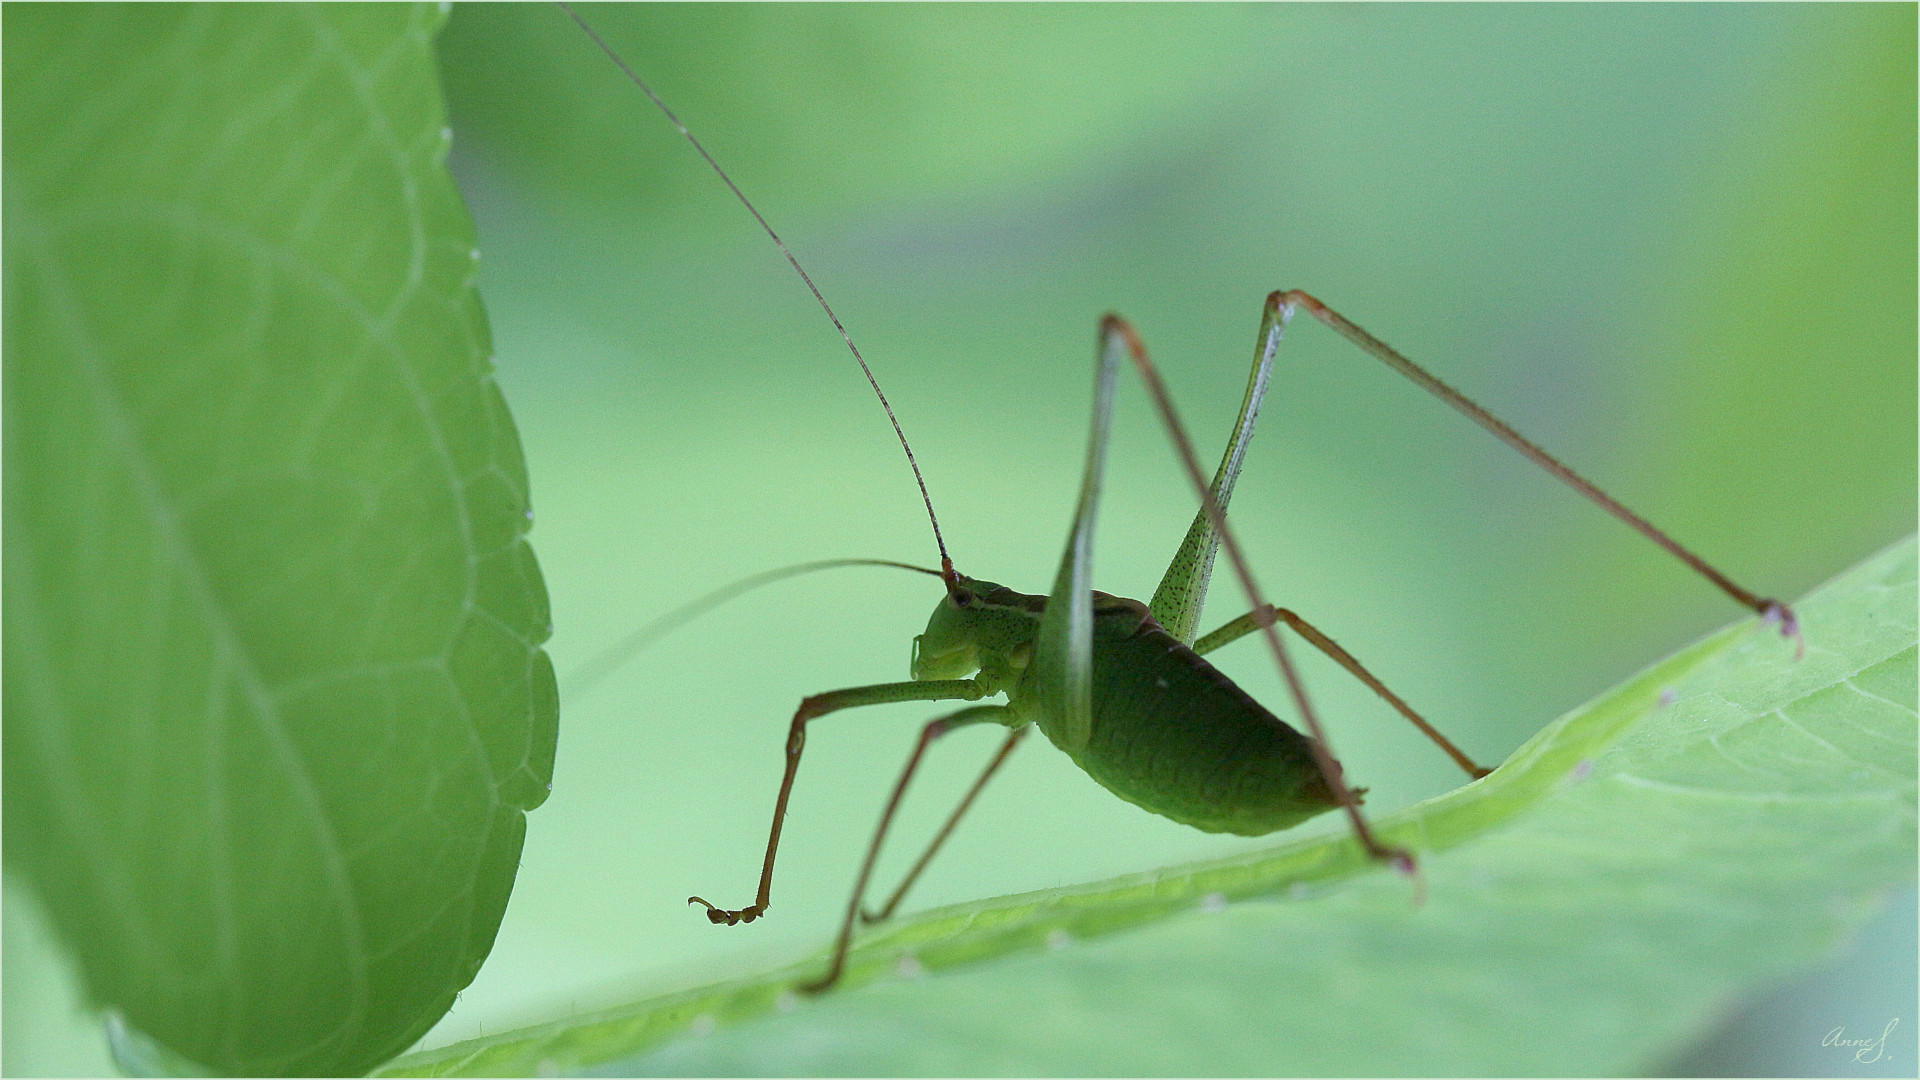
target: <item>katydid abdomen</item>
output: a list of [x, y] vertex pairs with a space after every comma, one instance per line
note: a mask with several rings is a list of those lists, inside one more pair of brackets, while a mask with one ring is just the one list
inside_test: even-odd
[[[1093, 721], [1086, 745], [1078, 750], [1060, 746], [1093, 779], [1118, 796], [1145, 809], [1205, 831], [1260, 835], [1283, 829], [1339, 806], [1320, 774], [1306, 738], [1253, 699], [1216, 668], [1151, 620], [1130, 634], [1114, 619], [1096, 617], [1093, 647]], [[1039, 728], [1053, 738], [1044, 719]]]

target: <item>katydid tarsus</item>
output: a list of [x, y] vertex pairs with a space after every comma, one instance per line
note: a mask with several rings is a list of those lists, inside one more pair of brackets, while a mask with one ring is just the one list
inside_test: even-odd
[[[911, 701], [968, 703], [926, 723], [889, 796], [858, 873], [825, 973], [800, 989], [818, 993], [839, 981], [857, 924], [888, 918], [1010, 753], [1034, 726], [1102, 786], [1147, 810], [1207, 831], [1261, 836], [1339, 808], [1365, 854], [1415, 875], [1415, 855], [1377, 839], [1360, 810], [1362, 789], [1349, 787], [1278, 629], [1284, 625], [1369, 687], [1417, 727], [1473, 779], [1488, 775], [1351, 655], [1299, 614], [1267, 602], [1225, 517], [1283, 336], [1292, 316], [1305, 313], [1420, 386], [1671, 555], [1798, 643], [1796, 620], [1787, 605], [1748, 591], [1440, 380], [1303, 290], [1275, 291], [1265, 299], [1245, 394], [1222, 460], [1210, 478], [1203, 470], [1144, 346], [1126, 320], [1109, 314], [1099, 324], [1091, 427], [1077, 505], [1056, 577], [1047, 594], [1026, 594], [960, 571], [946, 549], [931, 496], [901, 424], [852, 336], [797, 259], [730, 177], [657, 95], [574, 10], [565, 8], [586, 34], [675, 127], [772, 240], [826, 314], [878, 398], [913, 472], [939, 554], [938, 569], [891, 564], [939, 578], [945, 590], [924, 632], [914, 639], [911, 679], [814, 694], [801, 701], [789, 724], [782, 777], [754, 899], [736, 910], [690, 896], [717, 925], [753, 922], [768, 911], [781, 835], [811, 721], [844, 709]], [[1201, 506], [1150, 602], [1092, 591], [1092, 542], [1116, 383], [1123, 364], [1139, 375]], [[928, 746], [951, 730], [986, 722], [1009, 729], [1002, 745], [877, 912], [862, 907], [875, 863], [902, 799]], [[1252, 632], [1262, 636], [1305, 733], [1280, 720], [1202, 658], [1205, 654]], [[1248, 604], [1247, 612], [1202, 636], [1198, 621], [1217, 553], [1223, 550]]]

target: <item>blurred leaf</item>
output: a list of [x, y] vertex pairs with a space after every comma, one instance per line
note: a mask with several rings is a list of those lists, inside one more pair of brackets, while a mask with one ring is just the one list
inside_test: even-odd
[[[1709, 1019], [1729, 996], [1815, 959], [1869, 914], [1890, 887], [1913, 880], [1915, 860], [1915, 545], [1911, 538], [1847, 573], [1798, 606], [1809, 648], [1801, 662], [1778, 636], [1748, 620], [1717, 632], [1542, 731], [1490, 778], [1382, 820], [1383, 831], [1423, 851], [1424, 904], [1406, 880], [1367, 865], [1345, 835], [1296, 843], [1252, 856], [937, 910], [870, 936], [855, 953], [846, 987], [822, 1000], [796, 1000], [784, 989], [820, 962], [405, 1057], [390, 1074], [489, 1075], [598, 1069], [708, 1074], [1607, 1074], [1650, 1062]], [[689, 1030], [704, 1035], [634, 1058]]]
[[[1700, 488], [1735, 505], [1769, 508], [1770, 533], [1791, 534], [1797, 551], [1762, 550], [1748, 563], [1755, 578], [1780, 581], [1800, 566], [1834, 564], [1852, 557], [1862, 532], [1911, 528], [1916, 442], [1916, 199], [1915, 7], [1850, 4], [1807, 26], [1800, 48], [1779, 78], [1764, 85], [1722, 152], [1708, 164], [1723, 176], [1717, 198], [1700, 201], [1647, 319], [1648, 331], [1634, 346], [1650, 370], [1648, 435], [1660, 448], [1641, 471], [1670, 473], [1682, 461], [1690, 489], [1672, 501], [1683, 505]], [[1709, 550], [1724, 550], [1754, 531], [1750, 521], [1693, 515], [1680, 505], [1651, 510]], [[1837, 430], [1846, 466], [1814, 449]]]
[[89, 995], [165, 1048], [210, 1070], [248, 1074], [361, 1072], [404, 1048], [443, 1013], [488, 953], [514, 879], [527, 811], [548, 793], [556, 726], [545, 592], [528, 544], [527, 481], [515, 433], [491, 374], [487, 324], [471, 287], [473, 231], [443, 165], [447, 142], [430, 46], [442, 16], [431, 7], [13, 7], [5, 13], [5, 635], [5, 838], [8, 866], [29, 878], [82, 971]]
[[[1007, 186], [1049, 175], [1138, 125], [1180, 118], [1182, 95], [1224, 87], [1258, 57], [1253, 36], [1285, 18], [1284, 9], [1221, 5], [1196, 9], [1147, 5], [993, 5], [955, 16], [914, 10], [914, 6], [734, 5], [708, 10], [696, 5], [584, 4], [578, 9], [685, 119], [759, 198], [850, 207], [905, 191], [957, 191], [980, 185]], [[442, 42], [444, 71], [462, 137], [523, 181], [549, 185], [584, 199], [626, 205], [636, 191], [692, 190], [729, 222], [739, 214], [698, 161], [676, 150], [677, 134], [637, 110], [645, 105], [572, 22], [557, 10], [476, 4], [458, 12]], [[1084, 93], [1090, 75], [1120, 69], [1128, 73], [1095, 95]], [[867, 164], [858, 170], [837, 169], [823, 150], [854, 155]], [[673, 228], [685, 220], [661, 217], [637, 224]], [[665, 152], [634, 153], [636, 142]]]

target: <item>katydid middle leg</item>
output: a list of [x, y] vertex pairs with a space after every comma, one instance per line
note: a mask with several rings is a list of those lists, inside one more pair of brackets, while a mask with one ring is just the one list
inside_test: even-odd
[[1491, 770], [1479, 766], [1370, 672], [1350, 653], [1292, 610], [1269, 606], [1246, 613], [1197, 640], [1193, 646], [1196, 653], [1204, 655], [1254, 631], [1264, 623], [1281, 621], [1371, 689], [1437, 745], [1474, 779], [1490, 775]]
[[[799, 986], [805, 993], [819, 993], [833, 986], [840, 978], [851, 942], [854, 924], [873, 868], [897, 810], [926, 750], [936, 739], [957, 728], [983, 722], [1005, 722], [1013, 711], [1002, 705], [976, 705], [934, 720], [925, 725], [891, 793], [868, 846], [837, 936], [828, 970], [821, 979]], [[1008, 741], [1008, 748], [1014, 743], [1026, 725], [1019, 725]], [[992, 766], [976, 786], [976, 790], [994, 770]], [[933, 843], [936, 849], [944, 833]]]
[[881, 922], [890, 918], [907, 893], [947, 839], [983, 789], [1030, 730], [1030, 724], [1013, 729], [881, 908], [876, 912], [861, 909], [860, 918], [863, 925]]

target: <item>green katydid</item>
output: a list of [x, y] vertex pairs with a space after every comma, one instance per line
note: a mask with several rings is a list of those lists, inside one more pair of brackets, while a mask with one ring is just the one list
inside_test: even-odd
[[[1276, 627], [1282, 622], [1384, 698], [1474, 778], [1487, 774], [1332, 640], [1294, 612], [1266, 603], [1225, 517], [1267, 386], [1275, 353], [1291, 316], [1302, 310], [1434, 395], [1671, 554], [1797, 642], [1797, 627], [1790, 608], [1742, 588], [1499, 420], [1304, 291], [1274, 292], [1265, 301], [1247, 388], [1225, 452], [1211, 480], [1205, 475], [1147, 352], [1127, 322], [1109, 314], [1099, 328], [1091, 429], [1077, 506], [1056, 578], [1046, 595], [1026, 594], [958, 572], [946, 549], [933, 504], [905, 433], [848, 331], [793, 254], [695, 136], [575, 11], [568, 14], [683, 135], [775, 243], [832, 322], [884, 408], [918, 484], [940, 556], [939, 569], [892, 564], [940, 578], [945, 592], [914, 648], [911, 679], [815, 694], [802, 701], [789, 726], [783, 775], [753, 904], [731, 910], [692, 896], [716, 925], [752, 922], [766, 913], [785, 815], [811, 721], [843, 709], [909, 701], [961, 701], [967, 706], [926, 723], [890, 794], [858, 873], [826, 973], [800, 989], [818, 993], [839, 981], [857, 923], [888, 918], [991, 778], [1034, 726], [1101, 785], [1145, 809], [1208, 831], [1263, 835], [1340, 808], [1367, 855], [1415, 873], [1414, 855], [1376, 840], [1359, 808], [1362, 789], [1349, 788]], [[1151, 601], [1144, 603], [1091, 590], [1091, 555], [1115, 386], [1122, 361], [1138, 370], [1201, 505]], [[863, 899], [888, 829], [928, 746], [949, 731], [985, 722], [1007, 727], [1006, 739], [878, 912], [863, 910]], [[1262, 635], [1305, 727], [1304, 735], [1275, 716], [1203, 659], [1204, 654], [1254, 631]], [[1216, 554], [1224, 549], [1250, 610], [1202, 637], [1196, 633]]]

